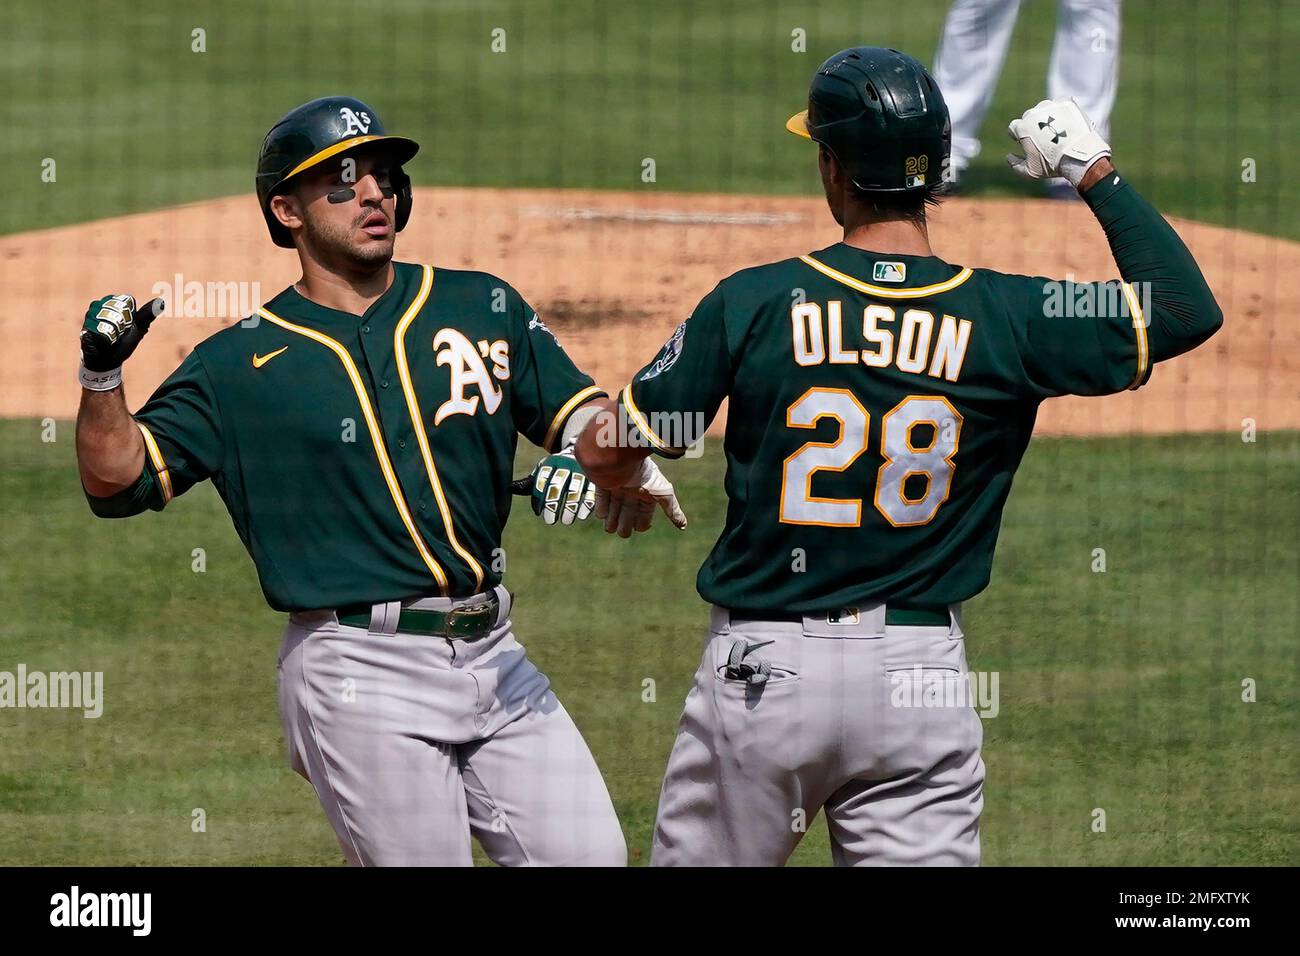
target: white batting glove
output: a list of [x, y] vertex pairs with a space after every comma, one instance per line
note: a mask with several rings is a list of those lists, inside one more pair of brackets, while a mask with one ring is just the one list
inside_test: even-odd
[[642, 461], [637, 474], [622, 488], [611, 490], [597, 489], [594, 514], [604, 520], [605, 531], [628, 539], [634, 531], [643, 532], [650, 528], [656, 507], [661, 508], [675, 527], [683, 531], [687, 525], [687, 519], [678, 502], [672, 485], [649, 457]]
[[1018, 173], [1032, 179], [1063, 177], [1077, 188], [1088, 168], [1097, 160], [1111, 155], [1110, 146], [1097, 134], [1091, 121], [1071, 97], [1042, 101], [1009, 124], [1008, 130], [1011, 138], [1020, 142], [1025, 156], [1007, 155], [1007, 163]]

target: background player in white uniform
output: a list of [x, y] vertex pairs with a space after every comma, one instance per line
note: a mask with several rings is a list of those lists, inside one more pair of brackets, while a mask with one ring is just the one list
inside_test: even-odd
[[[993, 97], [1023, 0], [956, 0], [950, 7], [935, 60], [933, 74], [948, 103], [952, 127], [951, 173], [957, 180], [980, 152], [979, 131]], [[1073, 97], [1103, 139], [1109, 140], [1111, 115], [1118, 85], [1120, 25], [1120, 0], [1058, 0], [1056, 29], [1048, 71], [1047, 99]], [[1053, 178], [1048, 191], [1052, 194], [1073, 198], [1077, 194], [1067, 181]]]

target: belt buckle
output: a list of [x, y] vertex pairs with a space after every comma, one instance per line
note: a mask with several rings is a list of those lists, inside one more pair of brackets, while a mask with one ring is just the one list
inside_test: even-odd
[[460, 638], [464, 640], [477, 640], [491, 631], [493, 623], [493, 602], [482, 602], [477, 604], [457, 606], [447, 613], [445, 629], [447, 638]]

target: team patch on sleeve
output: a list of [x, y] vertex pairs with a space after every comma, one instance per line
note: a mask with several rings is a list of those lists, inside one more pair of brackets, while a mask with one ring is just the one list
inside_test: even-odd
[[687, 322], [683, 321], [662, 348], [650, 365], [639, 377], [639, 381], [646, 381], [655, 378], [672, 367], [681, 355], [683, 349]]
[[562, 351], [563, 347], [555, 335], [540, 317], [537, 312], [534, 312], [527, 326], [528, 331], [531, 332], [539, 330], [549, 336]]

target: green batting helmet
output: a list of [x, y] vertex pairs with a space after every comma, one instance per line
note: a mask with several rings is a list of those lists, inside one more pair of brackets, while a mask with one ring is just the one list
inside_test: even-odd
[[409, 218], [412, 201], [410, 180], [400, 166], [415, 155], [419, 147], [413, 140], [387, 133], [376, 111], [357, 99], [344, 96], [331, 96], [316, 99], [293, 109], [274, 125], [265, 138], [259, 155], [256, 179], [257, 197], [273, 241], [280, 247], [293, 248], [291, 233], [271, 214], [270, 201], [274, 195], [289, 188], [293, 177], [330, 158], [368, 143], [383, 142], [397, 164], [390, 177], [396, 196], [395, 230], [401, 231]]
[[856, 46], [833, 55], [820, 66], [811, 83], [808, 109], [790, 118], [786, 129], [828, 148], [858, 188], [866, 192], [903, 193], [925, 190], [941, 183], [949, 159], [951, 139], [949, 113], [942, 95], [931, 74], [914, 58], [893, 49]]

